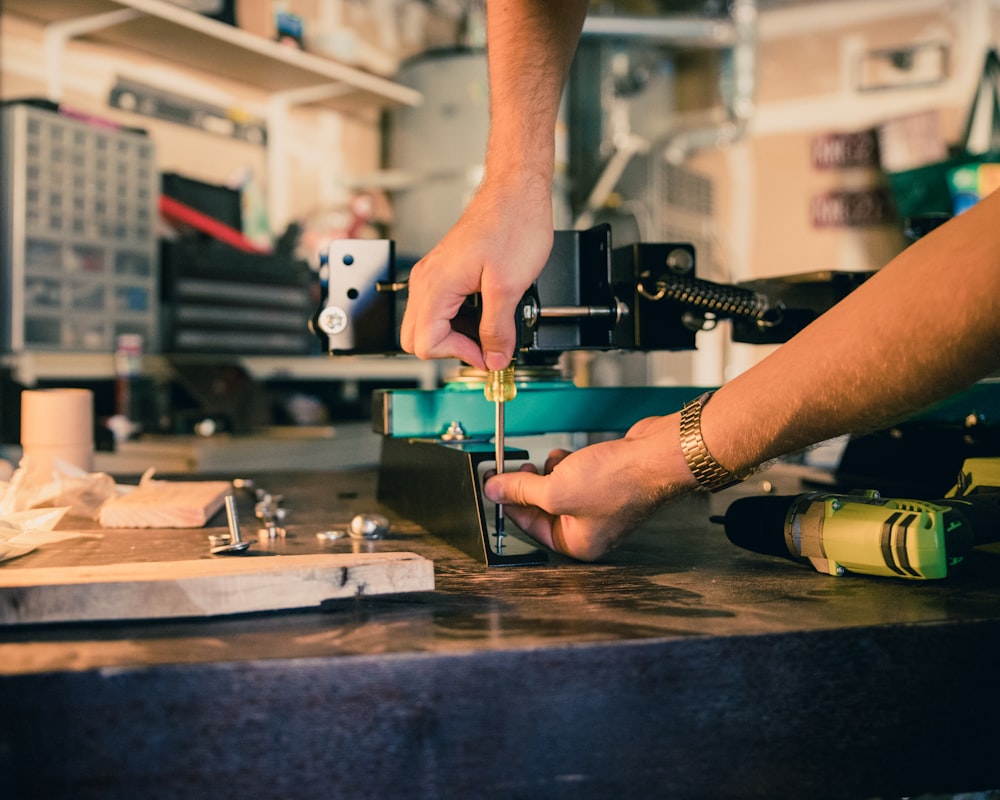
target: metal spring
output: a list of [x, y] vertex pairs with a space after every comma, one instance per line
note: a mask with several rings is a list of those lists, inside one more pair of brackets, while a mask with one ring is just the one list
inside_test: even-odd
[[650, 278], [648, 274], [641, 277], [637, 287], [639, 294], [649, 300], [656, 301], [667, 299], [725, 318], [739, 318], [751, 321], [761, 328], [773, 327], [781, 322], [783, 315], [783, 305], [772, 306], [767, 297], [750, 290], [682, 276], [666, 276], [658, 279], [652, 292], [644, 285], [643, 280]]

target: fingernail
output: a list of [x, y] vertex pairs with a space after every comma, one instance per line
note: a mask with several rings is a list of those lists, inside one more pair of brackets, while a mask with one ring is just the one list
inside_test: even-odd
[[508, 366], [510, 359], [502, 353], [496, 352], [487, 352], [485, 355], [485, 363], [488, 370], [502, 370]]
[[[493, 502], [503, 502], [503, 498], [499, 489], [499, 483], [490, 481], [493, 476], [488, 476], [483, 487], [483, 492], [488, 499]], [[491, 485], [494, 487], [492, 493], [490, 490]]]

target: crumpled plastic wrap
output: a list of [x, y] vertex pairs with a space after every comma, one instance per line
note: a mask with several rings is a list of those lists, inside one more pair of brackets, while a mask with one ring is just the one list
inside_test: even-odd
[[55, 459], [51, 471], [37, 468], [27, 455], [20, 462], [5, 490], [0, 492], [0, 517], [13, 512], [34, 508], [65, 506], [71, 515], [95, 519], [100, 506], [117, 493], [117, 486], [113, 478], [104, 473], [89, 473], [69, 463]]
[[68, 510], [64, 507], [22, 511], [0, 516], [0, 562], [27, 554], [43, 544], [79, 535], [74, 533], [52, 531]]
[[42, 544], [80, 535], [75, 533], [53, 531], [55, 527], [65, 515], [97, 519], [100, 507], [109, 499], [117, 495], [119, 488], [111, 477], [103, 473], [88, 473], [71, 464], [56, 460], [52, 470], [41, 470], [25, 456], [7, 483], [0, 481], [0, 561], [24, 555]]

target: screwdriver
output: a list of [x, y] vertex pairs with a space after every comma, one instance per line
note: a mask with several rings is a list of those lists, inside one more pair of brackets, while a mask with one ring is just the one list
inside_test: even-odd
[[[495, 450], [496, 472], [501, 475], [504, 471], [505, 435], [505, 403], [516, 396], [516, 386], [514, 382], [514, 366], [512, 364], [501, 370], [489, 370], [484, 390], [484, 394], [487, 400], [494, 403], [495, 409]], [[496, 508], [495, 532], [500, 546], [500, 538], [505, 535], [505, 521], [503, 504], [497, 503]]]

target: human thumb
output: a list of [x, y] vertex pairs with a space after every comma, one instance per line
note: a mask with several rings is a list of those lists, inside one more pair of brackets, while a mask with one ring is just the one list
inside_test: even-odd
[[486, 367], [490, 370], [500, 370], [506, 368], [511, 362], [516, 344], [516, 329], [514, 317], [517, 301], [508, 302], [505, 298], [497, 298], [484, 293], [482, 312], [479, 328], [479, 337]]
[[518, 471], [493, 475], [486, 480], [483, 489], [485, 495], [491, 502], [527, 506], [536, 504], [533, 498], [537, 496], [537, 490], [541, 488], [540, 482], [544, 480], [531, 464], [525, 464]]

